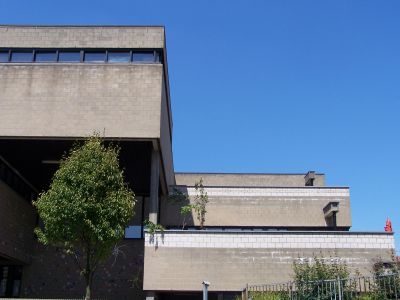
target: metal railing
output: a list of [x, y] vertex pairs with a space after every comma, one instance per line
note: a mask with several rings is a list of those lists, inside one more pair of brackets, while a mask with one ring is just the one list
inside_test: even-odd
[[351, 299], [366, 300], [375, 300], [400, 299], [400, 275], [396, 273], [371, 277], [357, 277], [351, 278], [304, 282], [290, 282], [279, 284], [249, 285], [243, 290], [242, 297], [243, 300], [330, 300], [347, 300]]

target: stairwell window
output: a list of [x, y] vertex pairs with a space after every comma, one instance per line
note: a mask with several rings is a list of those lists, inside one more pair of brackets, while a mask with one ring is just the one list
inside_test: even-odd
[[151, 52], [137, 52], [133, 53], [133, 62], [145, 63], [148, 62], [155, 62], [154, 52], [153, 51]]
[[13, 51], [11, 54], [11, 62], [32, 62], [33, 60], [33, 51]]
[[60, 62], [80, 62], [81, 55], [80, 51], [59, 51], [59, 55], [58, 60]]
[[115, 52], [112, 51], [108, 52], [108, 62], [111, 63], [123, 63], [130, 62], [131, 60], [131, 54], [129, 51], [123, 52]]
[[103, 52], [85, 52], [84, 58], [84, 62], [87, 63], [101, 63], [105, 62], [106, 58], [106, 54], [105, 51]]
[[37, 51], [35, 54], [35, 61], [38, 62], [56, 62], [57, 60], [57, 52], [55, 51]]
[[8, 62], [9, 58], [9, 52], [7, 51], [0, 51], [0, 62]]

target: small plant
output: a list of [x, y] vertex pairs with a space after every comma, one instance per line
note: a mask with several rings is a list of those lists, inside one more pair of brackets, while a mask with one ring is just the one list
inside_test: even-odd
[[192, 211], [193, 207], [194, 206], [189, 204], [189, 205], [182, 206], [180, 210], [180, 212], [183, 217], [182, 226], [182, 230], [185, 229], [186, 223], [186, 219], [187, 215], [189, 215]]
[[199, 222], [200, 229], [204, 228], [205, 221], [205, 217], [207, 212], [206, 207], [207, 203], [209, 202], [207, 192], [205, 191], [202, 177], [201, 179], [195, 183], [195, 188], [196, 194], [191, 204], [190, 202], [190, 197], [178, 189], [174, 188], [173, 193], [169, 196], [169, 200], [173, 203], [189, 202], [189, 204], [182, 206], [179, 213], [183, 216], [182, 229], [185, 229], [187, 216], [194, 211], [196, 215]]
[[151, 236], [155, 236], [153, 235], [158, 231], [164, 232], [165, 228], [160, 224], [156, 224], [149, 220], [145, 220], [144, 223], [143, 223], [148, 232]]
[[200, 224], [200, 229], [203, 229], [204, 226], [206, 213], [207, 213], [206, 206], [209, 201], [208, 199], [208, 195], [204, 188], [203, 184], [203, 180], [204, 179], [200, 178], [200, 181], [195, 183], [195, 189], [197, 193], [195, 197], [194, 202], [193, 208], [197, 214], [197, 218]]

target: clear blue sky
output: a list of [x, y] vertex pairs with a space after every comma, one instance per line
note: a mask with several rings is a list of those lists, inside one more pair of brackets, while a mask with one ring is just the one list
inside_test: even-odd
[[331, 1], [265, 1], [203, 1], [135, 1], [131, 0], [93, 1], [37, 1], [0, 0], [0, 24], [153, 24], [166, 26], [169, 67], [174, 123], [174, 158], [176, 171], [237, 172], [305, 172], [310, 169], [326, 173], [328, 185], [350, 186], [353, 215], [353, 230], [382, 230], [387, 216], [392, 219], [394, 230], [400, 230], [400, 1], [335, 0]]

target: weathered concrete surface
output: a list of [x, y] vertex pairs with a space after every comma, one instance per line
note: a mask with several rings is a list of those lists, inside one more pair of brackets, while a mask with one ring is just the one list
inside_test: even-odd
[[[300, 187], [305, 185], [305, 178], [306, 173], [302, 174], [258, 174], [236, 173], [193, 173], [177, 172], [175, 175], [177, 185], [181, 185], [192, 186], [202, 178], [205, 186], [234, 187]], [[314, 186], [325, 186], [325, 175], [316, 173], [315, 176]]]
[[8, 65], [2, 64], [0, 68], [0, 136], [39, 137], [74, 137], [87, 136], [96, 130], [106, 137], [153, 138], [160, 138], [162, 77], [163, 71], [162, 65], [89, 65], [82, 64], [70, 65], [59, 65], [55, 64], [45, 65], [32, 64], [20, 65]]
[[[181, 233], [179, 238], [176, 234], [166, 232], [163, 238], [160, 234], [151, 242], [150, 236], [146, 236], [144, 282], [144, 290], [175, 290], [200, 291], [201, 283], [205, 279], [213, 283], [209, 286], [211, 291], [239, 291], [247, 284], [258, 284], [287, 282], [293, 278], [293, 261], [303, 261], [317, 257], [332, 260], [339, 260], [346, 263], [353, 274], [358, 271], [362, 274], [371, 275], [373, 264], [380, 258], [390, 261], [394, 246], [393, 235], [355, 234], [309, 233], [308, 240], [294, 242], [296, 234], [292, 233], [282, 234], [250, 234], [246, 236], [242, 233]], [[231, 238], [232, 241], [221, 241], [225, 238]], [[273, 235], [278, 242], [271, 242]], [[304, 248], [304, 243], [308, 243], [310, 247]], [[305, 239], [299, 232], [299, 239]], [[217, 235], [214, 239], [209, 236]], [[256, 239], [261, 236], [261, 240]]]
[[116, 26], [0, 26], [0, 39], [2, 47], [13, 47], [32, 48], [36, 47], [45, 48], [151, 48], [164, 48], [164, 27]]
[[[208, 194], [209, 201], [207, 208], [205, 226], [260, 226], [283, 227], [328, 227], [324, 214], [323, 209], [330, 201], [339, 201], [339, 211], [337, 215], [337, 226], [347, 228], [351, 226], [351, 217], [349, 188], [304, 187], [298, 188], [269, 188], [211, 187], [205, 186], [205, 190]], [[183, 218], [180, 212], [180, 208], [188, 203], [184, 202], [164, 201], [161, 206], [161, 223], [166, 226], [182, 226]], [[189, 195], [192, 204], [196, 193], [193, 187], [180, 187], [181, 190]], [[187, 226], [200, 225], [194, 212], [186, 220]]]

